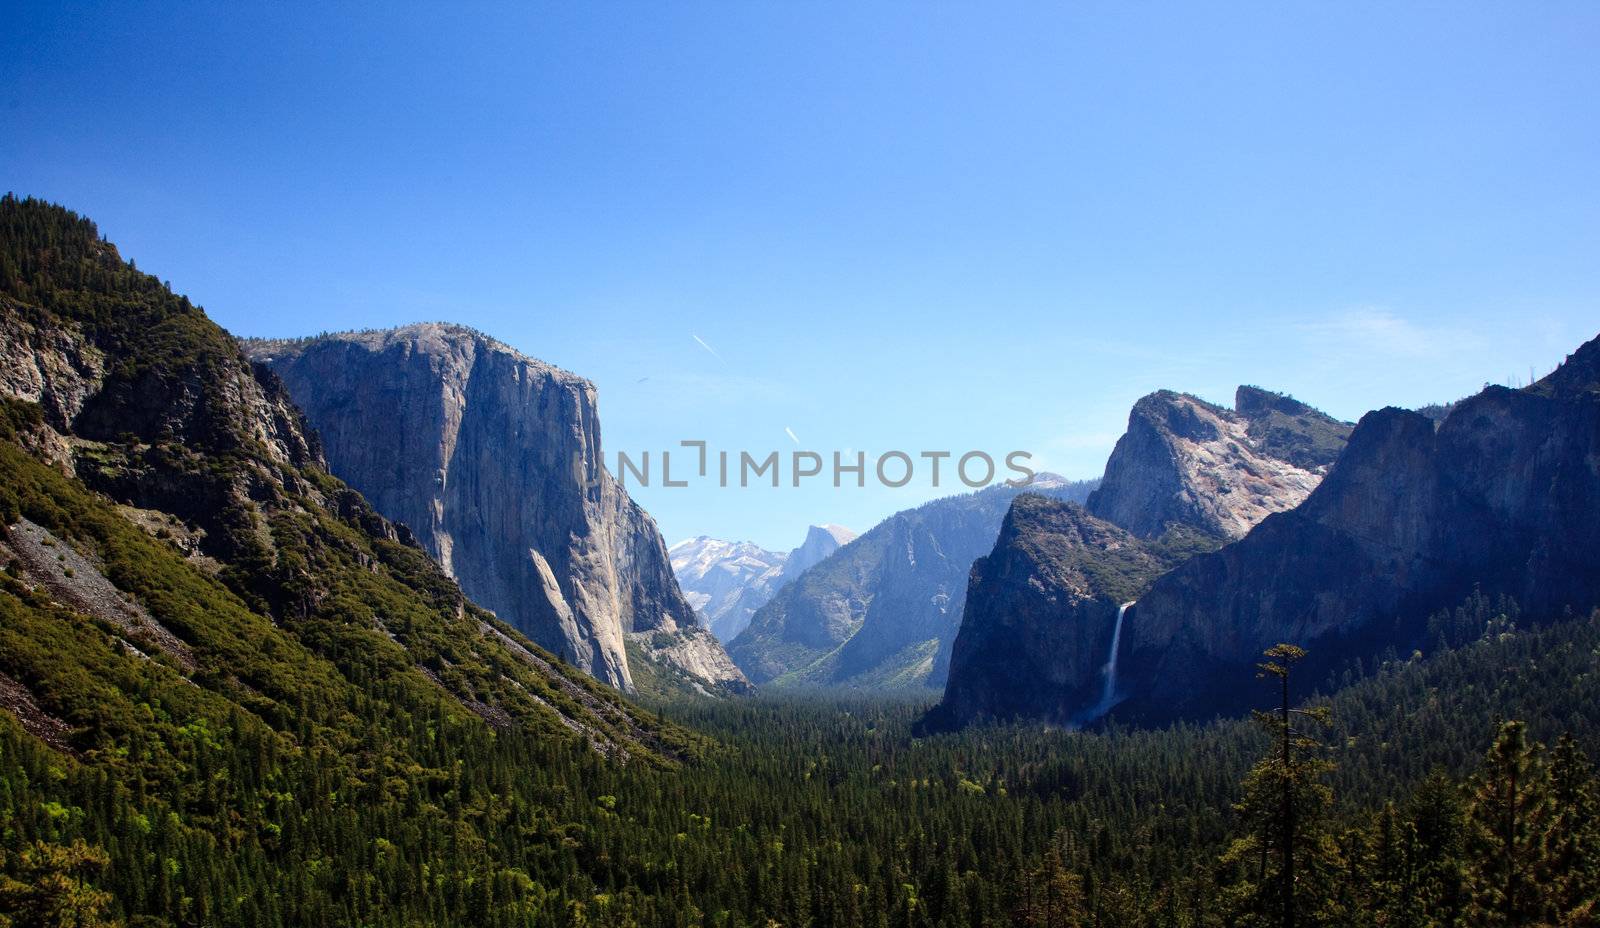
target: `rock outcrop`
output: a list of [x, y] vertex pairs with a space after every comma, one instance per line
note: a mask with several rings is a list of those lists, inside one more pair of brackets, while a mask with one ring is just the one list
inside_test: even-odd
[[[950, 647], [960, 626], [970, 564], [992, 548], [1008, 506], [1021, 490], [1003, 485], [973, 493], [944, 498], [895, 514], [783, 587], [729, 646], [730, 655], [754, 682], [779, 685], [880, 688], [942, 686], [949, 669]], [[1081, 502], [1094, 484], [1040, 474], [1028, 491]]]
[[1393, 648], [1427, 647], [1427, 615], [1457, 605], [1475, 589], [1519, 600], [1524, 615], [1553, 617], [1568, 608], [1587, 611], [1600, 598], [1600, 421], [1600, 345], [1600, 339], [1585, 344], [1551, 375], [1522, 391], [1493, 386], [1452, 406], [1442, 420], [1392, 407], [1363, 416], [1329, 477], [1297, 509], [1269, 516], [1240, 541], [1189, 561], [1156, 582], [1129, 614], [1126, 635], [1129, 682], [1136, 694], [1124, 708], [1130, 716], [1161, 718], [1201, 715], [1238, 705], [1236, 684], [1262, 649], [1281, 640], [1305, 644], [1326, 663]]
[[1077, 504], [1024, 493], [1011, 504], [992, 553], [974, 562], [967, 588], [965, 617], [954, 643], [948, 684], [940, 707], [926, 720], [931, 728], [949, 727], [979, 720], [1039, 719], [1064, 724], [1092, 721], [1090, 714], [1103, 699], [1108, 710], [1117, 694], [1107, 677], [1118, 609], [1141, 593], [1155, 577], [1170, 568], [1177, 554], [1157, 543], [1148, 542], [1089, 514]]
[[629, 637], [648, 655], [657, 655], [708, 688], [739, 691], [748, 686], [680, 593], [656, 525], [603, 467], [595, 388], [590, 381], [533, 359], [468, 328], [426, 323], [394, 330], [342, 334], [302, 340], [250, 340], [246, 352], [278, 374], [320, 435], [332, 471], [362, 492], [384, 516], [405, 524], [468, 595], [534, 640], [606, 683], [627, 690], [634, 686], [628, 655]]
[[1234, 410], [1220, 408], [1190, 395], [1163, 390], [1140, 399], [1130, 414], [1128, 429], [1109, 458], [1103, 478], [1082, 509], [1027, 496], [1018, 497], [991, 553], [974, 563], [962, 622], [952, 656], [944, 700], [926, 721], [930, 727], [958, 726], [978, 719], [1032, 718], [1062, 724], [1085, 724], [1111, 708], [1128, 688], [1105, 692], [1103, 674], [1119, 606], [1137, 598], [1164, 573], [1189, 558], [1240, 537], [1273, 513], [1294, 508], [1317, 487], [1344, 446], [1350, 427], [1282, 394], [1240, 386]]
[[782, 582], [792, 581], [857, 537], [849, 528], [829, 523], [820, 525], [813, 525], [808, 528], [806, 537], [800, 546], [788, 552], [783, 563]]
[[748, 626], [755, 611], [771, 599], [777, 590], [855, 538], [855, 534], [842, 526], [827, 524], [810, 526], [804, 543], [786, 553], [775, 553], [748, 542], [729, 542], [702, 536], [680, 542], [669, 549], [672, 566], [682, 591], [707, 627], [723, 642], [730, 642]]
[[1161, 390], [1139, 400], [1130, 414], [1128, 428], [1113, 450], [1100, 485], [1086, 503], [1090, 513], [1145, 538], [1157, 537], [1174, 525], [1188, 526], [1228, 541], [1242, 536], [1269, 514], [1293, 509], [1313, 491], [1342, 449], [1351, 427], [1291, 398], [1244, 385], [1236, 393], [1235, 411], [1224, 409], [1187, 394]]
[[89, 398], [97, 393], [105, 373], [104, 353], [95, 347], [78, 331], [59, 326], [39, 324], [25, 305], [0, 297], [0, 328], [7, 336], [0, 344], [0, 394], [36, 403], [43, 411], [46, 423], [59, 434], [68, 432]]

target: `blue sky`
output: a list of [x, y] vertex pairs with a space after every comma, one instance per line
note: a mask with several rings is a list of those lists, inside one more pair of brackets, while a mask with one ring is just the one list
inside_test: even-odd
[[[440, 318], [469, 324], [598, 383], [607, 451], [661, 449], [688, 437], [752, 451], [811, 449], [1031, 451], [1039, 464], [1075, 477], [1097, 475], [1137, 396], [1166, 386], [1227, 403], [1241, 381], [1288, 391], [1347, 419], [1376, 407], [1445, 400], [1550, 367], [1600, 328], [1600, 6], [1592, 4], [536, 4], [398, 7], [10, 3], [0, 41], [0, 187], [59, 201], [89, 215], [142, 267], [172, 281], [236, 334], [285, 335]], [[807, 489], [639, 489], [670, 542], [701, 533], [789, 548], [813, 521], [858, 528], [949, 489], [835, 489], [821, 483]]]

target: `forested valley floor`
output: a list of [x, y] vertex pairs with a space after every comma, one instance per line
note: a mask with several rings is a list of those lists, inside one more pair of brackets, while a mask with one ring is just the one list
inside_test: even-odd
[[1425, 660], [1419, 655], [1360, 670], [1331, 697], [1312, 696], [1281, 728], [1275, 679], [1240, 681], [1262, 692], [1263, 718], [1148, 730], [1068, 731], [996, 726], [916, 740], [910, 732], [926, 701], [816, 695], [660, 705], [669, 720], [711, 736], [704, 754], [667, 769], [609, 762], [576, 744], [512, 737], [469, 740], [427, 771], [359, 784], [324, 783], [318, 765], [286, 764], [228, 727], [196, 733], [185, 787], [133, 787], [111, 770], [50, 750], [0, 713], [0, 818], [4, 823], [0, 908], [17, 924], [441, 924], [913, 926], [1040, 925], [1158, 926], [1280, 924], [1287, 905], [1300, 925], [1593, 925], [1600, 867], [1593, 758], [1600, 739], [1600, 615], [1519, 629], [1515, 609], [1476, 598], [1436, 623], [1462, 643]]

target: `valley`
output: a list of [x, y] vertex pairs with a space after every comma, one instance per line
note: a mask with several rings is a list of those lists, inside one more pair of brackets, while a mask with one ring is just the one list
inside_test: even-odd
[[860, 534], [824, 523], [787, 554], [701, 536], [668, 549], [653, 520], [603, 467], [595, 385], [465, 327], [437, 323], [296, 339], [238, 340], [64, 207], [9, 196], [0, 202], [0, 412], [0, 920], [0, 924], [248, 925], [1183, 926], [1266, 924], [1292, 910], [1312, 924], [1383, 924], [1369, 915], [1404, 910], [1413, 924], [1588, 924], [1600, 891], [1599, 786], [1590, 760], [1600, 739], [1600, 577], [1593, 514], [1600, 509], [1600, 339], [1524, 389], [1491, 386], [1432, 416], [1391, 407], [1346, 424], [1286, 395], [1242, 385], [1231, 409], [1166, 389], [1138, 400], [1100, 478], [988, 487], [897, 512]]
[[9, 0], [0, 41], [0, 928], [1600, 928], [1600, 55], [1600, 4], [1152, 4], [939, 2], [211, 3]]

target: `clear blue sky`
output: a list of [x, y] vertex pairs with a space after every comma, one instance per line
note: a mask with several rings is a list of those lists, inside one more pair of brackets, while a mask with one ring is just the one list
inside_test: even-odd
[[[1348, 419], [1375, 407], [1441, 401], [1551, 366], [1600, 327], [1600, 4], [586, 3], [490, 6], [36, 4], [11, 2], [0, 35], [0, 187], [59, 201], [89, 215], [142, 267], [170, 280], [236, 334], [287, 335], [442, 318], [469, 324], [598, 383], [607, 451], [656, 449], [690, 437], [733, 448], [791, 449], [786, 427], [815, 449], [1031, 450], [1041, 464], [1073, 476], [1097, 475], [1136, 397], [1164, 386], [1227, 402], [1240, 381], [1286, 390]], [[640, 490], [671, 542], [699, 532], [787, 549], [817, 520], [863, 528], [935, 493], [917, 484], [902, 490]]]

